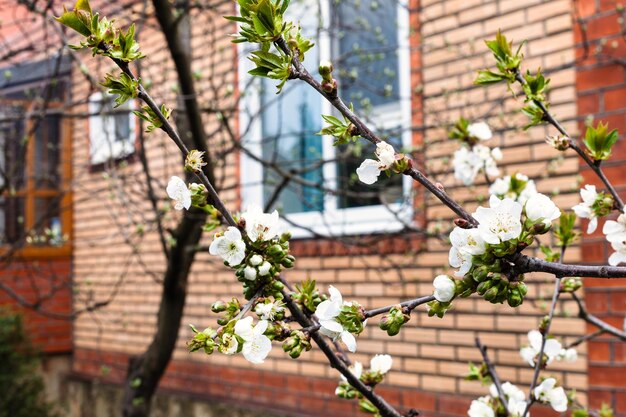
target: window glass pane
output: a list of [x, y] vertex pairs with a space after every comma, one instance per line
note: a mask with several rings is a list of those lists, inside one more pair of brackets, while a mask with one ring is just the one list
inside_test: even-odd
[[[365, 141], [361, 141], [354, 145], [340, 147], [340, 155], [345, 155], [345, 159], [337, 164], [338, 185], [340, 190], [349, 190], [351, 194], [339, 196], [338, 207], [343, 208], [348, 208], [374, 205], [400, 203], [402, 200], [402, 175], [395, 174], [388, 178], [385, 173], [381, 173], [378, 180], [372, 185], [367, 185], [359, 181], [356, 171], [364, 159], [376, 159], [374, 155], [375, 145]], [[391, 132], [389, 136], [381, 135], [381, 138], [394, 145], [395, 150], [401, 149], [401, 141], [398, 135], [391, 136]]]
[[334, 61], [339, 69], [341, 94], [357, 108], [365, 108], [394, 103], [399, 99], [398, 62], [397, 50], [398, 46], [397, 2], [389, 0], [336, 0], [332, 2], [334, 9], [332, 26], [335, 39]]
[[59, 196], [55, 197], [43, 198], [41, 197], [35, 198], [34, 216], [35, 215], [34, 223], [31, 234], [32, 238], [31, 242], [35, 244], [40, 244], [59, 245], [63, 243], [59, 200]]
[[12, 192], [19, 191], [25, 187], [25, 177], [27, 149], [27, 145], [24, 119], [25, 111], [21, 106], [4, 106], [0, 102], [0, 191], [5, 192], [5, 191]]
[[8, 198], [6, 197], [0, 197], [0, 244], [9, 244], [14, 243], [24, 236], [24, 199], [15, 197]]
[[[264, 159], [277, 163], [280, 168], [285, 171], [293, 170], [296, 175], [316, 184], [322, 184], [322, 170], [318, 163], [322, 156], [322, 138], [314, 134], [321, 129], [319, 118], [321, 111], [321, 102], [315, 91], [302, 83], [290, 83], [278, 97], [275, 93], [275, 80], [263, 80], [262, 104], [262, 155]], [[323, 211], [323, 194], [318, 188], [290, 182], [281, 191], [280, 187], [283, 177], [274, 173], [271, 168], [265, 168], [263, 182], [264, 192], [264, 204], [273, 199], [278, 189], [280, 193], [272, 207], [281, 209], [285, 213]], [[311, 57], [314, 63], [316, 57]]]
[[60, 185], [60, 116], [53, 115], [34, 121], [36, 126], [35, 141], [34, 165], [35, 187], [41, 189], [58, 189]]
[[[131, 140], [131, 132], [129, 118], [128, 106], [126, 105], [117, 109], [118, 113], [117, 113], [113, 116], [115, 129], [115, 141], [126, 141]], [[123, 113], [119, 113], [120, 111]]]

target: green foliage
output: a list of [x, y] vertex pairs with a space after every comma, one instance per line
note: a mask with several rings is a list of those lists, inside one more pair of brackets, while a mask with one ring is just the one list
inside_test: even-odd
[[232, 41], [238, 43], [246, 42], [255, 43], [265, 43], [275, 41], [287, 30], [292, 28], [283, 22], [283, 16], [289, 4], [289, 0], [238, 0], [239, 8], [241, 16], [225, 16], [226, 19], [241, 23], [239, 36]]
[[609, 406], [609, 404], [603, 402], [601, 406], [600, 410], [598, 410], [600, 417], [613, 417], [614, 411], [613, 413], [613, 409]]
[[85, 37], [85, 41], [81, 41], [79, 45], [71, 45], [73, 49], [91, 48], [94, 55], [104, 55], [123, 62], [130, 62], [145, 56], [139, 51], [139, 45], [135, 39], [135, 28], [134, 24], [130, 26], [126, 33], [115, 27], [114, 21], [110, 21], [105, 17], [101, 19], [98, 13], [93, 13], [88, 0], [77, 0], [73, 9], [69, 11], [64, 7], [62, 15], [55, 19], [62, 24], [74, 30]]
[[194, 336], [191, 340], [187, 342], [188, 351], [192, 352], [203, 349], [206, 354], [212, 354], [216, 346], [214, 339], [217, 334], [213, 329], [207, 328], [200, 332], [191, 324], [190, 327], [194, 334]]
[[487, 365], [485, 363], [481, 363], [480, 367], [469, 361], [469, 373], [465, 376], [465, 380], [472, 381], [480, 381], [482, 385], [487, 385], [492, 383], [492, 379], [489, 372]]
[[403, 325], [410, 320], [410, 317], [408, 309], [404, 308], [400, 305], [398, 305], [391, 308], [388, 314], [382, 317], [379, 326], [381, 329], [387, 332], [389, 336], [394, 336], [398, 334], [402, 326]]
[[286, 41], [289, 48], [296, 55], [300, 61], [305, 61], [305, 53], [313, 47], [314, 43], [309, 39], [302, 36], [300, 26], [294, 26], [287, 32]]
[[139, 92], [139, 81], [132, 78], [125, 73], [121, 73], [118, 78], [111, 74], [106, 74], [105, 80], [100, 84], [108, 89], [108, 93], [119, 95], [115, 100], [115, 107], [119, 107], [127, 101], [136, 98]]
[[282, 347], [284, 352], [288, 353], [291, 358], [295, 359], [299, 357], [303, 351], [309, 351], [312, 347], [309, 335], [305, 333], [300, 330], [295, 330], [291, 332], [290, 337], [283, 343]]
[[485, 41], [486, 45], [493, 53], [496, 62], [497, 72], [489, 70], [480, 70], [474, 82], [476, 85], [488, 85], [497, 83], [501, 81], [505, 81], [509, 84], [515, 82], [515, 75], [518, 70], [524, 56], [520, 52], [523, 42], [514, 54], [511, 49], [512, 43], [507, 40], [505, 35], [498, 31], [495, 40]]
[[344, 116], [343, 121], [331, 115], [322, 115], [322, 117], [329, 125], [321, 129], [317, 134], [320, 135], [328, 135], [332, 136], [336, 139], [333, 143], [334, 146], [343, 145], [354, 142], [362, 136], [356, 134], [356, 127]]
[[277, 94], [280, 93], [284, 85], [291, 75], [291, 59], [288, 55], [274, 53], [261, 50], [252, 52], [249, 58], [256, 66], [255, 68], [249, 71], [249, 74], [259, 76], [280, 80], [282, 81], [277, 86]]
[[43, 380], [37, 372], [38, 360], [36, 353], [23, 327], [21, 317], [17, 315], [0, 311], [0, 417], [58, 417], [59, 415], [55, 405], [46, 401]]
[[553, 251], [549, 246], [544, 245], [540, 245], [540, 250], [545, 256], [546, 261], [553, 262], [558, 262], [560, 259], [560, 253], [558, 252]]
[[463, 117], [460, 117], [453, 127], [448, 133], [448, 137], [451, 139], [456, 139], [461, 141], [465, 141], [470, 137], [468, 129], [469, 125], [469, 121]]
[[[134, 110], [133, 113], [138, 117], [149, 123], [145, 131], [149, 133], [162, 127], [163, 123], [160, 117], [147, 105], [143, 105], [140, 110]], [[167, 120], [171, 114], [171, 109], [167, 108], [163, 103], [160, 108], [160, 111]]]
[[576, 216], [574, 212], [569, 212], [567, 213], [562, 213], [559, 219], [559, 222], [556, 226], [554, 230], [554, 234], [557, 240], [558, 245], [562, 247], [566, 247], [570, 245], [576, 241], [580, 235], [575, 229]]
[[316, 287], [316, 281], [314, 280], [308, 279], [296, 285], [296, 292], [292, 294], [295, 301], [299, 304], [305, 309], [311, 312], [315, 312], [317, 305], [323, 301], [322, 296]]
[[531, 127], [539, 125], [545, 122], [545, 115], [543, 110], [533, 101], [531, 101], [526, 106], [521, 109], [522, 112], [530, 118], [530, 123], [523, 127], [525, 131]]
[[237, 298], [232, 298], [230, 302], [217, 301], [213, 303], [211, 308], [212, 312], [217, 313], [226, 313], [216, 321], [223, 326], [229, 323], [241, 310], [241, 304]]
[[534, 77], [528, 70], [524, 78], [526, 82], [523, 86], [524, 91], [526, 96], [526, 102], [530, 101], [545, 102], [545, 91], [550, 81], [550, 80], [545, 78], [541, 73], [541, 69], [539, 68], [536, 75]]
[[583, 141], [587, 149], [587, 153], [596, 161], [607, 160], [611, 154], [613, 146], [619, 138], [618, 131], [615, 129], [609, 132], [608, 129], [608, 124], [599, 122], [596, 128], [588, 125], [585, 137]]

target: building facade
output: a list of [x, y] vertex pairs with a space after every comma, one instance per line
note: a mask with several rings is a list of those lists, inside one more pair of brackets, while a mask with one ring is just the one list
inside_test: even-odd
[[[489, 190], [484, 180], [469, 188], [454, 180], [450, 158], [459, 145], [447, 138], [447, 129], [460, 117], [488, 121], [495, 133], [490, 145], [503, 150], [502, 174], [524, 173], [535, 181], [538, 191], [551, 195], [562, 210], [577, 204], [581, 185], [598, 181], [573, 152], [559, 153], [544, 142], [550, 128], [538, 127], [523, 131], [522, 98], [514, 99], [505, 86], [479, 87], [472, 85], [477, 70], [492, 66], [493, 58], [483, 43], [500, 29], [516, 43], [526, 39], [524, 69], [541, 69], [550, 79], [550, 108], [572, 135], [579, 136], [589, 116], [626, 132], [623, 8], [613, 1], [531, 0], [410, 0], [409, 4], [383, 1], [374, 14], [372, 3], [301, 2], [293, 5], [293, 13], [305, 29], [316, 35], [317, 48], [304, 62], [312, 70], [320, 58], [337, 62], [340, 90], [388, 140], [410, 151], [415, 162], [472, 212]], [[292, 251], [298, 261], [285, 275], [291, 283], [314, 278], [321, 289], [334, 284], [347, 300], [356, 300], [369, 309], [432, 293], [432, 278], [448, 269], [448, 245], [439, 235], [451, 227], [454, 214], [415, 184], [395, 177], [372, 190], [354, 182], [355, 157], [337, 158], [329, 139], [315, 136], [322, 123], [317, 114], [330, 114], [330, 108], [304, 86], [289, 86], [277, 97], [272, 82], [250, 83], [244, 49], [230, 43], [228, 35], [237, 29], [220, 16], [234, 14], [233, 4], [224, 1], [213, 8], [192, 8], [189, 40], [196, 85], [211, 148], [216, 156], [216, 184], [231, 210], [243, 209], [247, 203], [274, 204], [293, 224]], [[84, 72], [99, 81], [111, 68], [102, 59], [79, 54], [80, 65], [73, 65], [71, 89], [71, 197], [71, 267], [73, 311], [84, 311], [72, 321], [72, 370], [69, 376], [70, 410], [76, 416], [116, 415], [129, 359], [145, 350], [154, 331], [165, 266], [153, 204], [148, 199], [146, 166], [136, 151], [143, 147], [165, 229], [173, 225], [179, 214], [171, 210], [164, 191], [168, 177], [182, 174], [182, 164], [175, 146], [159, 133], [147, 135], [126, 108], [115, 112]], [[350, 357], [366, 364], [374, 354], [389, 353], [394, 359], [392, 371], [376, 390], [402, 411], [413, 407], [428, 416], [465, 416], [472, 399], [488, 394], [488, 387], [465, 380], [469, 362], [481, 362], [476, 336], [486, 345], [502, 379], [528, 389], [533, 371], [518, 352], [546, 312], [553, 285], [549, 276], [537, 274], [525, 278], [530, 290], [526, 302], [518, 308], [490, 304], [476, 297], [460, 300], [444, 318], [428, 317], [424, 309], [417, 309], [397, 337], [389, 338], [372, 319], [358, 339], [358, 352]], [[211, 302], [240, 296], [241, 287], [227, 268], [204, 248], [198, 250], [189, 281], [187, 302], [176, 350], [160, 386], [155, 415], [236, 415], [244, 410], [277, 415], [358, 415], [357, 403], [334, 396], [339, 376], [316, 348], [292, 361], [277, 345], [263, 365], [251, 365], [239, 356], [189, 354], [184, 343], [192, 334], [185, 325], [216, 326]], [[607, 402], [618, 416], [626, 415], [625, 344], [612, 337], [602, 336], [580, 345], [577, 362], [552, 364], [549, 371], [568, 389], [575, 389], [580, 403], [596, 408]], [[176, 103], [177, 80], [165, 42], [153, 17], [138, 24], [139, 41], [146, 56], [139, 73], [158, 102]], [[626, 285], [619, 280], [584, 280], [587, 311], [621, 329], [626, 311]], [[597, 330], [579, 319], [576, 301], [563, 296], [551, 331], [565, 345]], [[566, 252], [566, 262], [603, 262], [611, 252], [599, 231]], [[151, 15], [150, 7], [131, 1], [102, 6], [105, 14], [126, 23]], [[621, 174], [626, 147], [618, 143], [605, 170], [621, 193], [626, 182]], [[276, 168], [298, 171], [300, 181], [282, 186]], [[315, 186], [321, 182], [354, 190], [353, 194], [337, 195]], [[532, 414], [551, 414], [550, 409], [537, 407]], [[331, 162], [315, 166], [320, 156]]]

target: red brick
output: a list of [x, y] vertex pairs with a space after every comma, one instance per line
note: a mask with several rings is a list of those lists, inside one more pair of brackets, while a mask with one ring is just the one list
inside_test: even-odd
[[626, 312], [626, 291], [618, 291], [614, 290], [610, 292], [611, 308], [611, 312]]
[[589, 373], [589, 380], [593, 382], [593, 386], [600, 387], [623, 387], [624, 381], [624, 375], [626, 375], [626, 366], [618, 366], [615, 364], [612, 366], [590, 366], [588, 371]]
[[439, 399], [438, 407], [438, 411], [443, 413], [456, 415], [459, 416], [466, 416], [471, 402], [468, 398], [447, 396]]
[[577, 101], [578, 105], [578, 111], [579, 115], [583, 115], [594, 114], [599, 111], [599, 95], [594, 93], [595, 94], [588, 94], [579, 96]]
[[626, 87], [622, 87], [620, 88], [611, 90], [604, 93], [604, 110], [607, 111], [626, 109]]
[[576, 86], [579, 91], [585, 91], [624, 83], [625, 80], [624, 75], [624, 67], [613, 65], [615, 66], [607, 66], [583, 70], [578, 71], [576, 78]]
[[430, 411], [434, 411], [436, 407], [436, 396], [432, 394], [426, 393], [421, 391], [405, 390], [402, 394], [402, 404], [406, 409], [413, 408], [419, 411], [426, 410]]
[[603, 38], [612, 35], [619, 34], [621, 30], [620, 25], [618, 21], [619, 16], [615, 14], [607, 15], [590, 19], [586, 22], [588, 36], [588, 40], [594, 40], [599, 38]]
[[590, 341], [588, 344], [588, 360], [592, 362], [608, 362], [610, 359], [610, 352], [609, 343], [605, 342], [594, 341]]
[[611, 393], [603, 390], [596, 390], [590, 389], [588, 394], [589, 402], [590, 407], [597, 409], [599, 409], [602, 405], [604, 403], [611, 405], [613, 401], [612, 402], [612, 397]]
[[590, 291], [585, 293], [585, 299], [586, 305], [589, 311], [595, 314], [599, 313], [603, 313], [608, 311], [608, 302], [609, 298], [607, 292], [592, 292]]

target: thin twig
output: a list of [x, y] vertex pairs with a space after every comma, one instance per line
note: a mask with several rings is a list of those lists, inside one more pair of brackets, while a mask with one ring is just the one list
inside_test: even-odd
[[[425, 304], [431, 301], [435, 300], [435, 296], [431, 295], [410, 300], [400, 303], [400, 306], [408, 308], [409, 312], [411, 311], [420, 305]], [[365, 318], [369, 318], [372, 317], [389, 312], [393, 308], [399, 304], [397, 304], [387, 306], [373, 309], [364, 312]]]
[[[549, 111], [543, 102], [535, 100], [532, 102], [541, 109], [544, 115], [544, 120], [553, 126], [563, 135], [569, 138], [569, 147], [575, 151], [595, 173], [598, 176], [614, 199], [618, 209], [622, 212], [624, 208], [624, 204], [619, 195], [600, 167], [600, 161], [594, 162], [584, 151], [573, 137], [569, 135], [565, 128], [557, 121]], [[515, 74], [515, 79], [524, 87], [527, 83], [523, 77], [518, 69]]]
[[544, 362], [544, 351], [546, 342], [550, 329], [560, 292], [561, 288], [561, 278], [556, 276], [555, 282], [555, 286], [550, 310], [548, 319], [544, 329], [542, 329], [542, 341], [534, 371], [533, 378], [530, 386], [527, 405], [521, 417], [526, 417], [534, 401], [533, 393], [538, 381], [540, 371]]
[[482, 344], [479, 337], [475, 337], [475, 343], [476, 347], [480, 350], [484, 362], [496, 388], [498, 393], [498, 396], [502, 404], [505, 409], [507, 408], [507, 402], [502, 388], [502, 384], [500, 379], [495, 368], [489, 358], [487, 351], [487, 347]]

